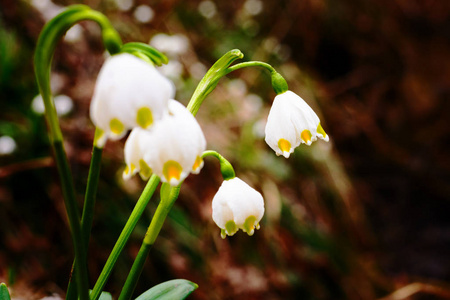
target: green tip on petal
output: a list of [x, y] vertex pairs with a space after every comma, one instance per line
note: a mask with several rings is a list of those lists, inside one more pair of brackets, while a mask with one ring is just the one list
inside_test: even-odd
[[100, 140], [103, 138], [104, 132], [103, 130], [97, 127], [95, 131], [94, 138], [94, 145], [96, 145], [97, 146]]
[[256, 217], [254, 216], [248, 216], [243, 225], [243, 229], [249, 236], [253, 235], [254, 231], [254, 229], [256, 221]]
[[115, 118], [113, 118], [110, 122], [110, 127], [111, 133], [115, 134], [116, 135], [120, 135], [125, 129], [124, 125], [123, 124], [119, 119]]
[[142, 158], [140, 161], [139, 159], [139, 169], [140, 169], [139, 173], [142, 179], [144, 180], [148, 180], [152, 173], [152, 170], [148, 165]]
[[142, 128], [145, 129], [152, 125], [153, 123], [153, 118], [152, 111], [147, 107], [141, 107], [137, 112], [136, 120], [138, 125]]
[[317, 129], [317, 131], [320, 135], [321, 133], [323, 137], [326, 138], [327, 134], [326, 133], [322, 127], [320, 123], [319, 122]]
[[238, 228], [236, 224], [233, 220], [229, 220], [231, 221], [227, 221], [225, 225], [225, 230], [227, 234], [231, 236], [235, 234], [238, 230]]

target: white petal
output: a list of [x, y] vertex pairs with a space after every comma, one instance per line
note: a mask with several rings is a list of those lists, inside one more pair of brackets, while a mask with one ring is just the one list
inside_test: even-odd
[[[293, 152], [295, 147], [299, 146], [302, 142], [308, 145], [317, 140], [318, 137], [327, 141], [329, 137], [317, 132], [320, 121], [317, 115], [305, 101], [301, 97], [290, 91], [276, 96], [269, 114], [266, 126], [266, 143], [275, 151], [277, 155], [283, 155], [287, 158]], [[280, 145], [283, 146], [284, 149], [280, 149]]]
[[[151, 112], [153, 122], [162, 118], [167, 112], [167, 101], [174, 96], [174, 87], [170, 80], [161, 75], [152, 65], [130, 54], [122, 53], [108, 58], [101, 70], [98, 77], [91, 105], [91, 118], [94, 124], [105, 132], [105, 134], [113, 139], [121, 138], [128, 130], [138, 126], [143, 126], [137, 117], [139, 109], [146, 108]], [[118, 121], [115, 132], [111, 130], [111, 121], [115, 119]], [[145, 123], [149, 127], [152, 123]]]
[[225, 229], [227, 222], [232, 221], [236, 224], [237, 228], [246, 230], [244, 224], [249, 217], [253, 217], [256, 224], [251, 224], [249, 234], [253, 234], [253, 227], [257, 225], [261, 219], [264, 213], [264, 203], [262, 195], [237, 177], [229, 180], [224, 181], [212, 201], [213, 219], [216, 224], [222, 229]]
[[[169, 182], [173, 186], [177, 185], [188, 176], [197, 158], [206, 148], [206, 142], [202, 131], [196, 120], [184, 106], [172, 99], [169, 103], [170, 114], [155, 125], [149, 133], [152, 137], [141, 140], [140, 146], [144, 154], [143, 156], [146, 163], [150, 166], [154, 173], [161, 177], [162, 182]], [[168, 165], [175, 166], [174, 169], [181, 174], [175, 178], [168, 175], [167, 170]]]

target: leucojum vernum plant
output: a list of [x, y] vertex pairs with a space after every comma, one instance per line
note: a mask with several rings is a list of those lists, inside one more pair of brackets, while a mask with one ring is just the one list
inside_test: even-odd
[[[286, 80], [268, 63], [253, 61], [234, 64], [236, 60], [243, 58], [241, 51], [236, 49], [227, 52], [209, 69], [198, 85], [186, 107], [174, 99], [174, 84], [154, 67], [168, 63], [166, 56], [147, 44], [134, 42], [123, 44], [118, 34], [104, 15], [83, 5], [74, 5], [69, 7], [46, 24], [38, 40], [34, 61], [37, 82], [45, 104], [45, 113], [60, 179], [74, 246], [75, 258], [65, 299], [95, 300], [112, 298], [103, 289], [122, 250], [160, 182], [160, 201], [118, 299], [123, 300], [131, 299], [135, 287], [149, 252], [156, 239], [171, 208], [178, 196], [184, 179], [191, 173], [199, 173], [203, 167], [205, 157], [211, 156], [218, 159], [224, 181], [212, 201], [212, 218], [219, 228], [222, 238], [233, 235], [240, 229], [251, 236], [260, 227], [259, 223], [264, 213], [264, 203], [262, 195], [236, 176], [231, 164], [218, 152], [206, 149], [206, 141], [202, 130], [195, 117], [203, 101], [214, 89], [221, 78], [236, 70], [248, 67], [261, 67], [269, 71], [273, 88], [277, 95], [269, 113], [265, 130], [267, 144], [278, 154], [288, 158], [301, 143], [309, 145], [318, 138], [328, 141], [328, 137], [321, 125], [318, 116], [300, 96], [289, 90]], [[50, 88], [50, 77], [52, 57], [56, 46], [67, 30], [81, 20], [91, 20], [100, 24], [104, 46], [109, 54], [98, 76], [90, 108], [90, 117], [96, 128], [83, 210], [81, 218], [77, 206], [72, 177], [63, 143], [63, 139]], [[93, 287], [89, 286], [86, 260], [93, 215], [103, 147], [108, 140], [117, 140], [122, 138], [130, 131], [124, 147], [125, 167], [122, 178], [127, 179], [137, 174], [147, 183]], [[152, 288], [135, 299], [185, 299], [198, 285], [186, 280], [178, 279], [162, 283]], [[3, 284], [0, 288], [0, 300], [9, 298], [7, 289]]]

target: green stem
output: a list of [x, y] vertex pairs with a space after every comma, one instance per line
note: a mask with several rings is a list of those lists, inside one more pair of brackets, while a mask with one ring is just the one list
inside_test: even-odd
[[152, 247], [157, 237], [158, 236], [166, 218], [178, 196], [180, 191], [180, 185], [176, 187], [171, 187], [168, 197], [164, 196], [166, 194], [161, 192], [161, 200], [156, 210], [148, 229], [140, 249], [127, 278], [118, 300], [130, 300], [133, 293], [140, 275], [142, 272], [145, 262]]
[[73, 5], [47, 23], [44, 27], [38, 39], [34, 60], [35, 72], [37, 81], [46, 109], [46, 118], [49, 125], [50, 136], [52, 140], [58, 140], [62, 141], [62, 136], [55, 107], [52, 98], [50, 86], [50, 76], [51, 64], [54, 52], [58, 42], [69, 28], [75, 24], [83, 20], [91, 20], [97, 22], [100, 26], [102, 30], [102, 35], [105, 46], [111, 54], [117, 53], [120, 49], [122, 42], [118, 34], [114, 29], [107, 18], [101, 13], [91, 10], [88, 6], [82, 5]]
[[241, 51], [237, 49], [233, 49], [222, 56], [208, 71], [202, 79], [195, 90], [187, 107], [188, 110], [195, 116], [201, 104], [208, 94], [212, 92], [217, 85], [220, 79], [228, 73], [226, 70], [234, 61], [244, 57]]
[[152, 175], [147, 184], [130, 216], [115, 245], [95, 285], [91, 294], [91, 300], [98, 300], [99, 297], [102, 291], [118, 258], [130, 236], [146, 207], [158, 185], [160, 181], [159, 177], [155, 175]]
[[[89, 239], [93, 221], [93, 213], [96, 200], [96, 194], [98, 183], [100, 171], [102, 153], [103, 149], [95, 146], [94, 145], [93, 149], [86, 189], [84, 206], [83, 211], [81, 223], [82, 238], [84, 243], [85, 253], [89, 252], [88, 251]], [[77, 295], [76, 293], [77, 287], [76, 280], [73, 280], [72, 278], [75, 271], [76, 259], [75, 259], [72, 266], [72, 272], [71, 276], [67, 290], [66, 297], [67, 300], [71, 300], [76, 299]]]
[[288, 86], [286, 80], [269, 64], [263, 62], [257, 61], [244, 62], [231, 66], [234, 61], [243, 57], [242, 51], [235, 49], [223, 55], [207, 72], [198, 85], [188, 104], [187, 108], [195, 117], [203, 101], [214, 89], [217, 85], [220, 79], [231, 72], [248, 67], [261, 67], [267, 69], [271, 74], [272, 85], [276, 93], [279, 94], [286, 92], [288, 90]]
[[66, 209], [68, 217], [74, 245], [75, 255], [75, 261], [77, 270], [76, 275], [79, 296], [83, 300], [89, 300], [86, 255], [86, 248], [83, 242], [79, 214], [77, 207], [73, 181], [63, 143], [63, 138], [51, 92], [50, 79], [51, 63], [56, 46], [66, 31], [76, 23], [82, 20], [92, 20], [98, 22], [102, 29], [102, 35], [106, 48], [111, 53], [117, 53], [120, 49], [122, 43], [118, 34], [113, 28], [106, 17], [102, 14], [91, 10], [88, 6], [80, 5], [75, 5], [69, 7], [45, 25], [39, 37], [34, 58], [34, 64], [37, 83], [45, 105], [45, 114], [49, 129], [50, 140], [55, 152], [56, 163], [59, 171]]
[[88, 300], [89, 298], [88, 289], [86, 256], [85, 249], [82, 237], [78, 210], [75, 197], [75, 193], [71, 174], [65, 151], [63, 147], [62, 141], [54, 141], [53, 146], [57, 165], [60, 176], [63, 196], [71, 230], [74, 247], [77, 266], [76, 278], [78, 283], [78, 289], [79, 295], [82, 300]]
[[269, 64], [264, 62], [256, 61], [248, 61], [250, 62], [245, 62], [241, 63], [231, 66], [227, 69], [227, 74], [234, 71], [247, 67], [253, 67], [257, 66], [258, 67], [262, 67], [266, 69], [272, 73], [277, 71]]
[[233, 168], [230, 162], [217, 152], [212, 150], [203, 151], [202, 158], [204, 158], [207, 156], [211, 156], [215, 157], [219, 160], [221, 172], [224, 180], [227, 180], [235, 178], [235, 173]]
[[234, 71], [247, 67], [261, 67], [267, 69], [271, 74], [271, 80], [272, 86], [277, 95], [281, 94], [287, 91], [288, 89], [288, 85], [285, 79], [269, 64], [263, 62], [257, 61], [249, 61], [251, 62], [246, 62], [237, 64], [228, 68], [227, 70], [227, 74], [233, 71]]

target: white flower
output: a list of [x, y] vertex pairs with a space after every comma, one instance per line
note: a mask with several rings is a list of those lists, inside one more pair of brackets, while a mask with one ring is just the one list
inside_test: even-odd
[[309, 145], [318, 138], [328, 141], [330, 139], [321, 126], [319, 118], [307, 103], [298, 95], [290, 91], [287, 91], [276, 96], [268, 116], [265, 132], [266, 135], [265, 140], [270, 147], [275, 151], [277, 155], [282, 155], [287, 159], [295, 148], [302, 143]]
[[214, 197], [212, 203], [212, 217], [217, 226], [221, 228], [221, 235], [224, 239], [226, 235], [233, 236], [240, 228], [249, 235], [253, 235], [255, 227], [259, 229], [259, 223], [264, 213], [264, 203], [262, 195], [239, 178], [236, 177], [229, 180], [225, 180]]
[[132, 131], [125, 145], [125, 159], [127, 166], [123, 174], [126, 179], [139, 172], [143, 178], [148, 178], [151, 172], [159, 176], [163, 182], [169, 182], [172, 186], [176, 186], [188, 176], [191, 172], [196, 174], [200, 171], [204, 163], [201, 157], [206, 148], [206, 141], [199, 125], [193, 115], [181, 104], [174, 100], [169, 100], [169, 114], [149, 130], [144, 130], [137, 128]]
[[172, 82], [162, 75], [149, 63], [130, 54], [122, 53], [108, 58], [101, 70], [98, 76], [91, 105], [90, 115], [93, 122], [98, 128], [102, 130], [102, 134], [96, 139], [96, 145], [102, 148], [107, 138], [114, 139], [119, 139], [125, 135], [128, 130], [137, 127], [148, 128], [153, 125], [155, 121], [162, 119], [167, 113], [167, 104], [169, 99], [173, 98], [175, 90]]

